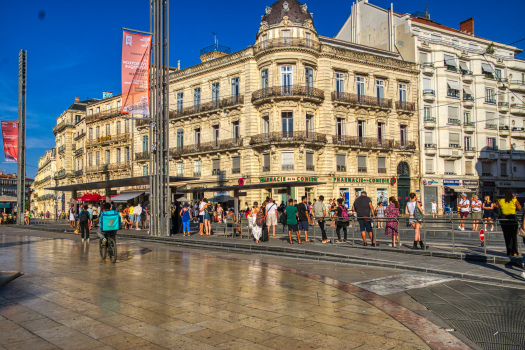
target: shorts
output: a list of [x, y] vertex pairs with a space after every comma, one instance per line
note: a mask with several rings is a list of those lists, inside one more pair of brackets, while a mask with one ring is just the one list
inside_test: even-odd
[[290, 231], [295, 232], [299, 231], [298, 226], [297, 224], [293, 225], [289, 224], [287, 224], [289, 233]]
[[277, 219], [277, 217], [275, 213], [271, 213], [273, 214], [268, 214], [266, 220], [266, 225], [269, 226], [276, 226], [278, 224]]
[[211, 219], [210, 215], [206, 212], [203, 216], [204, 216], [204, 220], [211, 220]]
[[366, 220], [361, 220], [358, 220], [360, 227], [361, 232], [365, 231], [368, 232], [372, 232], [371, 220], [364, 221]]
[[141, 216], [139, 215], [135, 215], [135, 221], [136, 223], [140, 223], [141, 221]]
[[432, 214], [437, 214], [437, 210], [436, 209], [432, 209]]
[[298, 226], [298, 230], [301, 231], [306, 231], [307, 233], [309, 226], [308, 221], [299, 221]]
[[460, 212], [460, 218], [466, 218], [468, 216], [469, 212]]
[[[135, 216], [133, 214], [129, 214], [129, 219], [132, 223], [135, 222]], [[93, 216], [94, 218], [95, 220], [95, 216]]]
[[199, 223], [203, 223], [204, 221], [204, 215], [199, 215]]
[[480, 220], [482, 218], [482, 214], [481, 211], [472, 211], [472, 219], [476, 220]]

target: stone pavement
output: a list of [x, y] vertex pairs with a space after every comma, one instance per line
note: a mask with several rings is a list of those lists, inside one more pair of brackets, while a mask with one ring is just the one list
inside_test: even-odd
[[[322, 262], [305, 269], [288, 267], [298, 265], [298, 260], [275, 257], [259, 257], [255, 259], [242, 259], [247, 255], [222, 252], [213, 256], [206, 251], [122, 240], [118, 242], [119, 258], [116, 264], [101, 260], [98, 251], [97, 241], [82, 245], [75, 236], [14, 229], [0, 232], [0, 264], [8, 269], [23, 271], [23, 276], [0, 288], [0, 348], [17, 349], [314, 349], [468, 349], [465, 345], [447, 332], [413, 312], [381, 296], [327, 275], [334, 275], [358, 282], [395, 275], [397, 271], [345, 265], [333, 270], [334, 264]], [[426, 275], [418, 279], [424, 283], [438, 283], [441, 278]]]

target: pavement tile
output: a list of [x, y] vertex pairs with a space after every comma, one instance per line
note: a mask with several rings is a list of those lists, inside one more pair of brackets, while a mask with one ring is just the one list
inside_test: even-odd
[[149, 340], [150, 342], [168, 349], [196, 349], [194, 350], [212, 348], [206, 344], [187, 337], [182, 335], [177, 334], [169, 331], [156, 332], [156, 333], [145, 336], [144, 339]]
[[214, 345], [222, 343], [231, 341], [235, 338], [228, 334], [215, 331], [211, 329], [204, 329], [199, 331], [190, 333], [185, 335], [186, 336], [193, 339], [210, 345]]
[[22, 322], [19, 325], [32, 332], [51, 328], [61, 326], [61, 324], [48, 318], [41, 318], [39, 319]]
[[276, 334], [269, 333], [262, 330], [252, 328], [248, 327], [242, 327], [226, 332], [226, 333], [236, 338], [244, 339], [254, 343], [259, 343], [261, 342], [277, 336]]
[[236, 322], [244, 326], [262, 330], [268, 329], [274, 327], [279, 326], [280, 324], [274, 320], [275, 321], [269, 321], [261, 319], [254, 317], [248, 317]]
[[139, 323], [135, 323], [119, 327], [119, 329], [128, 333], [130, 333], [139, 337], [143, 337], [145, 335], [152, 333], [158, 332], [163, 330], [163, 329], [144, 322], [137, 322]]
[[55, 345], [48, 342], [40, 338], [34, 338], [17, 342], [5, 345], [5, 349], [10, 350], [48, 350], [59, 349]]
[[12, 321], [8, 320], [1, 320], [0, 323], [0, 332], [6, 331], [13, 330], [20, 328], [20, 326]]
[[243, 327], [239, 324], [226, 321], [219, 319], [211, 319], [209, 320], [197, 323], [196, 325], [206, 328], [221, 332], [226, 332]]
[[106, 317], [98, 319], [98, 321], [108, 324], [115, 327], [118, 327], [130, 324], [136, 323], [140, 320], [137, 319], [122, 315], [118, 315], [114, 316]]
[[212, 318], [209, 316], [205, 316], [205, 315], [190, 311], [190, 312], [181, 313], [179, 314], [173, 315], [173, 318], [179, 319], [189, 323], [197, 323], [205, 321]]
[[331, 316], [319, 314], [314, 315], [316, 316], [311, 316], [306, 318], [306, 320], [311, 320], [316, 322], [328, 324], [336, 326], [342, 326], [347, 324], [351, 322], [350, 320], [342, 318]]
[[35, 335], [27, 330], [21, 327], [17, 329], [0, 332], [0, 345], [6, 345], [8, 344], [30, 339], [35, 338]]
[[216, 348], [227, 350], [235, 349], [236, 350], [272, 350], [275, 348], [272, 348], [258, 344], [242, 339], [236, 339], [229, 342], [224, 343], [216, 345]]
[[27, 311], [11, 314], [6, 315], [6, 318], [16, 323], [20, 323], [26, 321], [34, 320], [46, 317], [41, 314], [31, 310], [27, 310]]
[[[148, 344], [149, 342], [144, 339], [131, 334], [125, 333], [119, 333], [121, 334], [114, 335], [99, 339], [100, 342], [109, 346], [115, 349], [120, 350], [132, 349], [132, 348]], [[156, 333], [152, 334], [153, 337]]]
[[290, 338], [282, 336], [278, 336], [273, 338], [272, 338], [262, 342], [259, 344], [275, 349], [303, 349], [301, 350], [308, 349], [317, 349], [318, 346], [300, 341]]

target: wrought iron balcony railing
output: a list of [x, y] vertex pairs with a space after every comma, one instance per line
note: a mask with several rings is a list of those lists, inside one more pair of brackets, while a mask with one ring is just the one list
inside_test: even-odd
[[366, 173], [367, 171], [367, 167], [358, 167], [358, 173]]
[[417, 105], [413, 102], [400, 101], [396, 101], [395, 105], [397, 110], [400, 110], [412, 112], [415, 111], [415, 106]]
[[332, 100], [335, 101], [357, 105], [369, 106], [388, 109], [392, 109], [392, 99], [381, 98], [373, 96], [360, 95], [358, 94], [341, 92], [333, 91], [332, 94]]
[[263, 166], [262, 168], [262, 172], [269, 172], [270, 170], [270, 166]]
[[135, 153], [135, 159], [136, 161], [140, 161], [149, 160], [150, 159], [150, 155], [149, 151], [142, 151], [144, 152], [139, 152]]
[[260, 144], [280, 142], [298, 142], [321, 143], [328, 143], [327, 135], [315, 132], [305, 131], [294, 131], [292, 132], [277, 132], [265, 133], [252, 136], [250, 141], [250, 145], [255, 145]]
[[83, 176], [83, 169], [79, 169], [81, 170], [77, 170], [74, 172], [74, 176], [76, 177], [80, 177]]
[[435, 149], [437, 148], [437, 144], [433, 143], [425, 143], [424, 146], [425, 149]]
[[244, 138], [231, 138], [233, 139], [218, 140], [214, 141], [182, 146], [180, 147], [174, 147], [170, 148], [170, 155], [174, 156], [179, 156], [187, 154], [223, 150], [233, 149], [241, 147], [244, 145]]
[[461, 121], [458, 119], [448, 118], [448, 124], [457, 125], [461, 125]]
[[346, 166], [344, 165], [337, 165], [336, 167], [336, 171], [339, 172], [346, 172], [347, 170]]
[[84, 148], [80, 148], [76, 150], [75, 151], [75, 157], [81, 156], [84, 152]]
[[415, 141], [396, 141], [389, 139], [385, 139], [369, 137], [346, 136], [344, 135], [334, 135], [332, 138], [332, 144], [344, 145], [353, 147], [368, 148], [374, 148], [401, 149], [414, 150], [416, 149], [416, 145]]
[[387, 173], [387, 168], [378, 168], [378, 173], [385, 174], [383, 173]]
[[241, 173], [240, 168], [232, 168], [232, 174], [239, 174]]
[[288, 86], [281, 86], [271, 87], [263, 89], [258, 90], [252, 93], [252, 103], [266, 99], [271, 98], [279, 97], [292, 98], [299, 98], [304, 97], [313, 99], [318, 100], [324, 100], [324, 91], [316, 88], [299, 85], [290, 85]]
[[86, 135], [85, 131], [81, 131], [83, 132], [77, 134], [74, 138], [75, 142], [76, 141], [80, 139]]
[[61, 145], [60, 147], [59, 145], [58, 152], [59, 153], [61, 153], [65, 151], [66, 147], [66, 145]]
[[201, 171], [194, 171], [193, 176], [194, 177], [201, 177]]
[[306, 166], [306, 170], [309, 171], [315, 171], [315, 166], [311, 164], [307, 164]]
[[436, 122], [436, 118], [434, 117], [429, 116], [425, 116], [424, 118], [424, 122]]
[[122, 114], [122, 108], [120, 107], [116, 107], [110, 109], [102, 110], [99, 112], [91, 115], [87, 115], [86, 118], [86, 123], [90, 123], [94, 122], [98, 120], [102, 120], [107, 118], [114, 117], [118, 116]]
[[[244, 104], [244, 95], [236, 95], [225, 98], [201, 104], [199, 104], [169, 111], [169, 118], [172, 119], [195, 114], [212, 111], [218, 109], [224, 108], [231, 107]], [[149, 125], [152, 121], [144, 120], [138, 120], [136, 126], [145, 126]]]
[[294, 170], [294, 165], [292, 164], [282, 164], [282, 170], [285, 171], [290, 171]]
[[109, 170], [122, 170], [129, 169], [130, 167], [130, 163], [128, 162], [115, 162], [117, 163], [113, 163], [109, 164]]

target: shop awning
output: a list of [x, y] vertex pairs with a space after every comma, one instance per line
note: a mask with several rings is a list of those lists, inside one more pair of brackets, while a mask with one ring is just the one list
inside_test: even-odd
[[446, 65], [448, 65], [456, 67], [456, 62], [454, 58], [454, 57], [446, 55], [444, 56]]
[[454, 190], [454, 192], [458, 193], [467, 192], [477, 192], [477, 189], [465, 188], [466, 187], [449, 186], [444, 186], [447, 188]]
[[17, 197], [2, 195], [0, 197], [0, 202], [17, 202]]
[[125, 202], [129, 200], [133, 199], [145, 193], [145, 191], [131, 191], [129, 192], [125, 192], [120, 194], [112, 199], [112, 201], [117, 202]]
[[456, 81], [447, 81], [449, 88], [453, 90], [460, 90], [459, 83]]
[[473, 95], [472, 90], [471, 91], [470, 87], [466, 86], [463, 86], [464, 91], [468, 94], [471, 95]]
[[97, 193], [87, 193], [82, 196], [78, 198], [77, 197], [77, 201], [90, 202], [96, 202], [105, 199], [105, 197], [103, 197]]
[[482, 61], [481, 65], [482, 63], [482, 70], [485, 72], [491, 73], [495, 73], [495, 72], [491, 65], [487, 63], [483, 63]]

